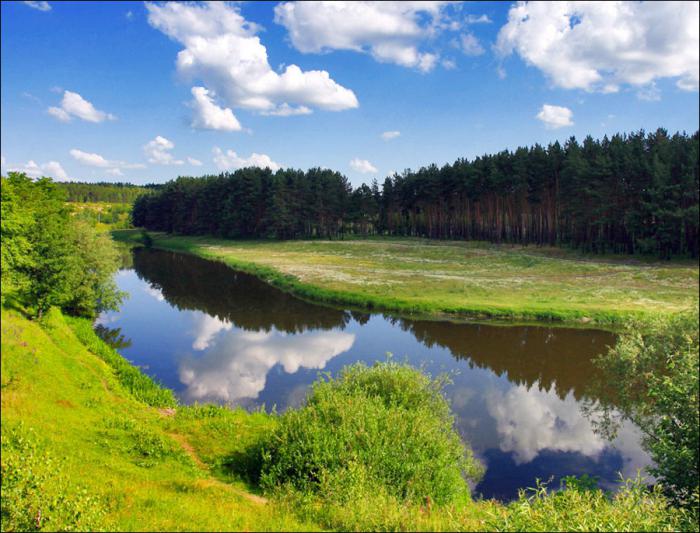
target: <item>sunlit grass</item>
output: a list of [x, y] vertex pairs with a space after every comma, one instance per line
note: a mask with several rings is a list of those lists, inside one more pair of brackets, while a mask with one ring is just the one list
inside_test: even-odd
[[[208, 405], [157, 407], [159, 397], [141, 393], [156, 386], [151, 381], [125, 380], [119, 375], [120, 362], [105, 352], [97, 356], [85, 348], [97, 349], [98, 341], [90, 338], [79, 321], [67, 319], [54, 309], [40, 322], [29, 320], [16, 311], [2, 310], [2, 530], [123, 530], [127, 531], [298, 530], [514, 530], [531, 529], [660, 530], [693, 529], [693, 520], [667, 508], [664, 499], [633, 485], [615, 499], [587, 489], [550, 497], [542, 491], [507, 505], [492, 501], [471, 501], [467, 498], [440, 505], [438, 497], [407, 500], [375, 483], [363, 484], [341, 476], [326, 488], [349, 491], [334, 498], [309, 492], [274, 488], [263, 494], [257, 486], [262, 457], [254, 452], [272, 445], [290, 459], [305, 437], [280, 416]], [[427, 380], [410, 368], [386, 366], [370, 373], [358, 367], [349, 371], [350, 378], [333, 385], [317, 385], [317, 392], [342, 409], [344, 401], [364, 401], [369, 414], [382, 407], [372, 400], [380, 390], [389, 412], [418, 405], [417, 418], [431, 426], [427, 417], [434, 411], [448, 421], [446, 407], [437, 396], [419, 394]], [[379, 419], [357, 412], [348, 413], [345, 438], [362, 440], [362, 436], [346, 432], [355, 425], [376, 424]], [[347, 465], [352, 473], [386, 461], [382, 457], [363, 459], [361, 454]], [[333, 437], [333, 428], [316, 425], [315, 441]], [[368, 443], [367, 452], [393, 450], [393, 443]], [[398, 455], [387, 472], [402, 472], [412, 464], [402, 464]], [[397, 426], [414, 423], [409, 418], [396, 421]], [[314, 414], [308, 410], [298, 412], [301, 418]]]
[[[403, 238], [379, 238], [338, 241], [234, 241], [200, 237], [186, 237], [152, 233], [154, 247], [182, 251], [217, 260], [258, 275], [279, 287], [311, 299], [366, 308], [437, 315], [444, 314], [475, 317], [529, 320], [556, 320], [569, 322], [611, 324], [631, 315], [674, 312], [698, 304], [698, 264], [692, 261], [662, 261], [624, 256], [596, 256], [550, 247], [500, 245], [478, 242], [444, 241]], [[138, 232], [115, 232], [115, 238], [127, 240], [137, 238]]]

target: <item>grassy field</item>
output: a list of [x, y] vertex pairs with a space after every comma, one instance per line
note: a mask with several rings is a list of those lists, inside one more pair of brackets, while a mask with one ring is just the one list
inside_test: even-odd
[[[689, 260], [660, 261], [618, 256], [593, 256], [551, 247], [529, 247], [470, 242], [388, 238], [357, 239], [337, 241], [233, 241], [202, 237], [183, 237], [151, 232], [154, 247], [190, 253], [206, 258], [220, 260], [232, 266], [256, 274], [283, 289], [314, 300], [372, 309], [421, 314], [516, 320], [552, 320], [570, 323], [615, 324], [628, 315], [674, 312], [698, 304], [698, 262]], [[113, 231], [115, 239], [138, 242], [140, 231]]]

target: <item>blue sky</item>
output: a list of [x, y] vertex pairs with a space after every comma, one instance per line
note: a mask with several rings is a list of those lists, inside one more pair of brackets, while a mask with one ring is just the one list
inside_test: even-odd
[[126, 2], [2, 2], [1, 99], [2, 169], [87, 181], [162, 182], [179, 176], [215, 173], [251, 164], [303, 168], [325, 166], [346, 174], [354, 185], [383, 178], [391, 172], [539, 143], [658, 127], [694, 132], [698, 127], [698, 3], [548, 4], [476, 3], [364, 3], [302, 4], [273, 2], [205, 5]]

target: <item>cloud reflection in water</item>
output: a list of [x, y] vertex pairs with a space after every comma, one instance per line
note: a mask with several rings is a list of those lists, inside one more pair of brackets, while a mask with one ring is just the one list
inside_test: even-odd
[[[596, 460], [611, 443], [594, 431], [591, 420], [582, 413], [579, 404], [571, 392], [563, 399], [557, 396], [553, 384], [550, 390], [541, 389], [537, 382], [531, 386], [517, 385], [505, 391], [493, 389], [486, 392], [486, 404], [489, 412], [496, 422], [496, 428], [500, 438], [499, 446], [502, 452], [512, 453], [515, 464], [520, 465], [534, 460], [543, 449], [561, 452], [575, 452]], [[652, 463], [639, 444], [639, 431], [631, 423], [625, 423], [621, 427], [617, 437], [611, 444], [620, 452], [624, 463], [622, 474], [628, 477], [636, 475], [636, 468]]]
[[338, 331], [312, 331], [291, 335], [276, 330], [255, 332], [233, 329], [231, 324], [209, 316], [198, 319], [196, 335], [193, 345], [194, 350], [209, 350], [197, 357], [189, 356], [180, 361], [179, 378], [187, 387], [184, 395], [190, 401], [214, 401], [230, 403], [249, 398], [254, 400], [265, 387], [268, 372], [277, 364], [281, 365], [285, 372], [292, 374], [301, 368], [322, 369], [330, 359], [350, 349], [355, 341], [355, 335]]

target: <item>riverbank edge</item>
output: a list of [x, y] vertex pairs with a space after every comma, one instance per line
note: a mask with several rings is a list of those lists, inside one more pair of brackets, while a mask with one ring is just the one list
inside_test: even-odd
[[[403, 318], [471, 323], [482, 323], [507, 326], [522, 325], [565, 327], [584, 329], [601, 329], [617, 332], [631, 319], [644, 319], [664, 313], [656, 311], [605, 311], [574, 309], [559, 310], [522, 307], [494, 307], [468, 304], [457, 307], [446, 307], [438, 302], [431, 304], [421, 304], [399, 299], [386, 299], [369, 295], [329, 289], [300, 281], [294, 276], [281, 272], [274, 268], [229, 257], [222, 257], [215, 252], [201, 248], [197, 243], [188, 242], [192, 237], [156, 232], [145, 232], [150, 238], [149, 246], [158, 249], [194, 255], [207, 260], [218, 261], [232, 268], [255, 276], [278, 289], [310, 302], [363, 312], [388, 312]], [[139, 229], [126, 230], [115, 230], [111, 232], [113, 240], [139, 246], [145, 246], [142, 240], [143, 232]]]

